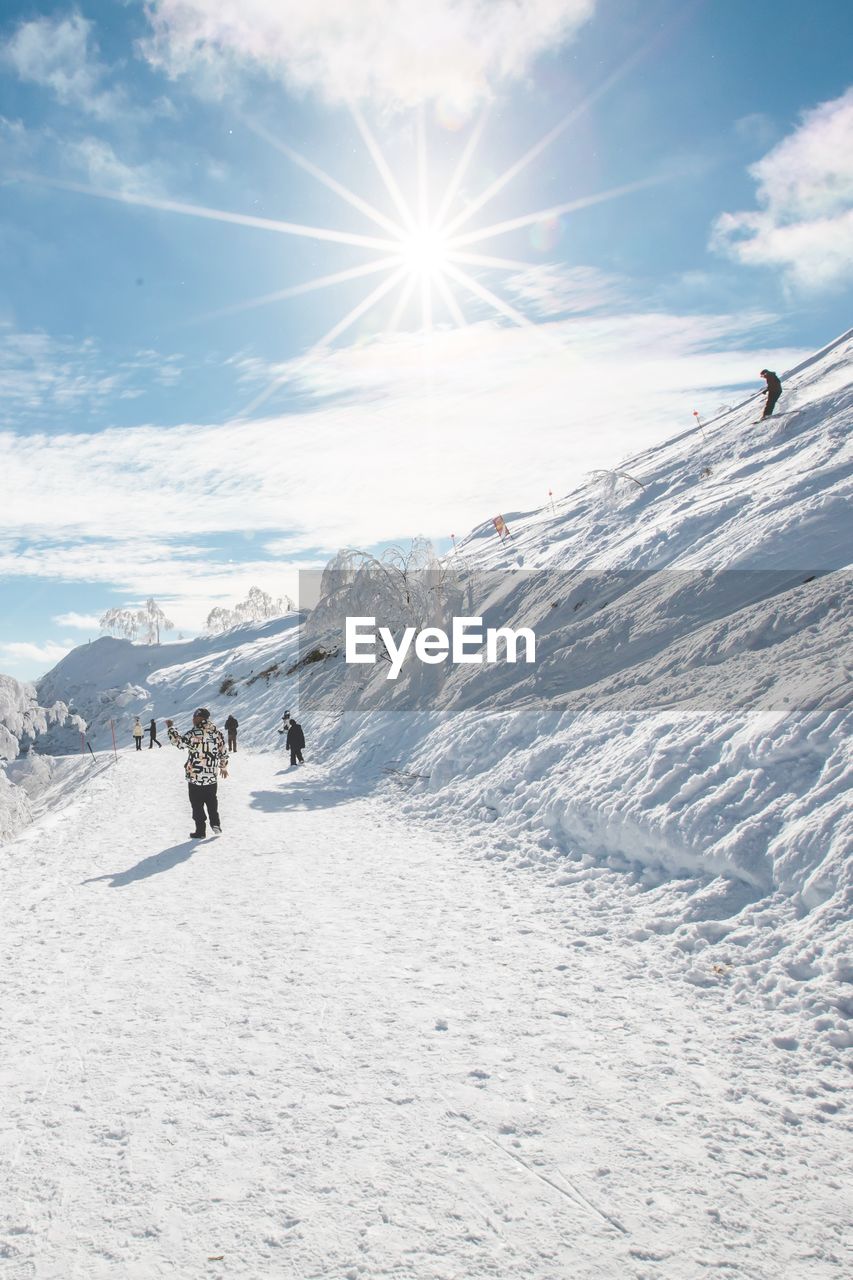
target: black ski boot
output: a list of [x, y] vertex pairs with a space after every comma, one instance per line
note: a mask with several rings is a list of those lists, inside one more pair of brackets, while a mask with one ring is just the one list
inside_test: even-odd
[[205, 829], [200, 831], [194, 831], [190, 833], [190, 839], [202, 839], [206, 838], [206, 833]]

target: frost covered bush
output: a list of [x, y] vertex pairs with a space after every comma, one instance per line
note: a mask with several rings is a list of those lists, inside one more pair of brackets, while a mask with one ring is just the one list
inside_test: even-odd
[[456, 572], [438, 558], [430, 541], [419, 536], [407, 548], [396, 545], [385, 549], [379, 556], [353, 548], [341, 550], [326, 566], [321, 581], [319, 601], [309, 616], [305, 629], [306, 641], [322, 637], [334, 641], [343, 636], [346, 617], [372, 616], [396, 634], [409, 625], [421, 629], [429, 625], [439, 626], [461, 608], [464, 593]]
[[260, 588], [252, 586], [246, 598], [231, 609], [218, 606], [211, 610], [206, 619], [206, 631], [211, 634], [219, 634], [246, 623], [259, 622], [291, 612], [295, 609], [294, 601], [287, 595], [275, 599]]

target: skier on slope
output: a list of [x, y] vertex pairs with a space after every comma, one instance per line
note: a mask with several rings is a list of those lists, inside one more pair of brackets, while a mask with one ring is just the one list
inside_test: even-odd
[[766, 380], [765, 404], [761, 419], [770, 417], [777, 402], [782, 393], [782, 385], [780, 380], [775, 372], [763, 369], [759, 375]]
[[228, 736], [228, 748], [229, 752], [237, 752], [237, 731], [239, 723], [232, 713], [226, 720], [224, 726]]
[[170, 742], [180, 749], [185, 747], [189, 752], [185, 766], [189, 797], [196, 830], [190, 833], [191, 839], [203, 839], [206, 835], [205, 807], [214, 835], [221, 835], [221, 830], [217, 794], [217, 775], [224, 779], [228, 777], [228, 753], [222, 733], [211, 721], [209, 709], [202, 707], [193, 712], [193, 728], [182, 736], [170, 720], [166, 721]]
[[141, 749], [141, 743], [144, 731], [139, 717], [137, 715], [132, 731], [132, 735], [135, 742], [135, 749], [140, 752]]

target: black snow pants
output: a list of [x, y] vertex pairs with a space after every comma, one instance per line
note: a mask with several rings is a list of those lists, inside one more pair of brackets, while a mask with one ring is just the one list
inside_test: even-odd
[[291, 763], [291, 767], [295, 766], [299, 763], [304, 763], [301, 748], [291, 747], [290, 751]]
[[781, 391], [768, 391], [766, 394], [766, 400], [764, 410], [762, 414], [762, 420], [771, 416], [777, 402], [781, 395]]
[[228, 752], [237, 752], [237, 736], [236, 731], [228, 731]]
[[135, 742], [135, 749], [138, 751], [142, 750], [141, 749], [142, 740], [141, 736], [135, 736], [134, 740]]
[[217, 783], [188, 783], [188, 790], [196, 832], [206, 832], [205, 806], [212, 826], [220, 826], [217, 796]]
[[150, 735], [149, 749], [153, 749], [153, 745], [155, 744], [159, 747], [163, 746], [155, 735]]

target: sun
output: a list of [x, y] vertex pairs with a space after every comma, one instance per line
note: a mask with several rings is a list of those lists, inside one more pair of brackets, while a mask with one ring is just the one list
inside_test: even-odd
[[[253, 120], [245, 120], [246, 126], [374, 224], [373, 235], [338, 227], [316, 227], [141, 194], [101, 189], [77, 183], [22, 174], [17, 176], [105, 199], [254, 228], [278, 234], [371, 250], [379, 254], [369, 261], [225, 307], [203, 318], [243, 311], [362, 278], [379, 277], [379, 282], [308, 349], [304, 359], [321, 358], [338, 338], [390, 296], [395, 298], [390, 320], [383, 320], [382, 333], [395, 333], [411, 312], [413, 299], [420, 312], [419, 332], [429, 340], [437, 313], [455, 329], [470, 323], [462, 304], [477, 306], [476, 319], [485, 309], [517, 325], [537, 330], [538, 326], [505, 298], [483, 283], [482, 273], [513, 273], [531, 268], [532, 263], [479, 252], [479, 245], [498, 236], [558, 219], [566, 214], [637, 191], [662, 179], [651, 177], [484, 226], [469, 228], [473, 218], [555, 140], [577, 118], [577, 107], [478, 194], [459, 208], [461, 187], [486, 123], [485, 111], [471, 131], [446, 190], [432, 205], [423, 114], [418, 117], [417, 174], [418, 196], [415, 208], [407, 201], [392, 170], [357, 106], [350, 106], [352, 116], [393, 208], [390, 213], [378, 208]], [[244, 411], [243, 417], [258, 408], [286, 380], [278, 377]]]
[[450, 242], [439, 227], [419, 227], [402, 240], [400, 254], [401, 260], [415, 276], [433, 276], [445, 270], [450, 261]]

